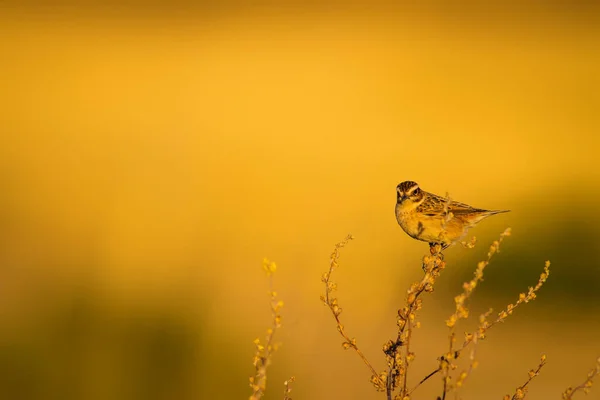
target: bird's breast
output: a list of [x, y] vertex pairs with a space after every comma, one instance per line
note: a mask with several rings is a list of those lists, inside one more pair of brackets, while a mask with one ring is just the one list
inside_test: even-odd
[[418, 238], [419, 234], [422, 229], [420, 229], [420, 222], [417, 214], [414, 209], [410, 210], [407, 209], [400, 204], [397, 204], [395, 212], [397, 221], [398, 223], [407, 234], [414, 238]]
[[438, 216], [428, 216], [418, 212], [415, 209], [409, 210], [397, 204], [396, 209], [396, 217], [398, 223], [407, 234], [415, 239], [430, 242], [442, 242], [449, 239], [448, 235], [455, 236], [453, 232], [457, 227], [454, 219], [450, 221], [446, 221], [442, 218]]

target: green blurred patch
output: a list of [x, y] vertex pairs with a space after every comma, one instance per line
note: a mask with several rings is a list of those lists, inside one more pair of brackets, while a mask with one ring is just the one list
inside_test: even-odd
[[[199, 399], [203, 385], [208, 385], [210, 376], [202, 371], [211, 365], [211, 360], [203, 357], [209, 346], [206, 341], [206, 322], [173, 308], [144, 307], [140, 309], [126, 307], [119, 311], [102, 305], [103, 299], [92, 294], [76, 292], [65, 295], [62, 300], [48, 299], [55, 304], [46, 308], [45, 315], [23, 315], [23, 320], [9, 331], [2, 330], [0, 349], [0, 398], [29, 400], [34, 399], [147, 399], [151, 400], [178, 399]], [[32, 324], [36, 329], [28, 329]], [[32, 323], [29, 319], [38, 320]]]
[[[551, 261], [551, 275], [539, 294], [539, 301], [541, 309], [569, 313], [585, 313], [591, 310], [600, 308], [600, 260], [595, 252], [598, 247], [597, 240], [600, 235], [600, 222], [594, 218], [588, 212], [595, 199], [591, 198], [575, 206], [565, 197], [561, 197], [559, 192], [550, 190], [547, 194], [552, 200], [552, 204], [544, 203], [544, 198], [539, 198], [536, 206], [525, 204], [519, 215], [527, 218], [513, 230], [513, 235], [505, 240], [499, 254], [494, 255], [492, 261], [485, 271], [483, 283], [475, 295], [493, 298], [500, 298], [509, 301], [536, 284], [546, 259]], [[470, 279], [478, 261], [484, 259], [489, 244], [496, 238], [487, 232], [481, 239], [474, 250], [459, 250], [449, 256], [448, 261], [460, 263], [460, 267], [449, 270], [448, 279], [439, 281], [441, 289], [454, 291], [460, 290], [461, 283]]]

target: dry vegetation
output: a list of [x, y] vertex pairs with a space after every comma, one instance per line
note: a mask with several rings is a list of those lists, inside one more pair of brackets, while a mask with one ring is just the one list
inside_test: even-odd
[[[273, 275], [276, 270], [276, 264], [265, 258], [263, 261], [263, 269], [269, 279], [269, 292], [272, 321], [271, 327], [266, 330], [265, 345], [257, 337], [254, 341], [256, 348], [253, 363], [255, 370], [254, 375], [249, 379], [252, 392], [249, 400], [258, 400], [262, 398], [265, 392], [267, 383], [267, 369], [271, 362], [273, 353], [277, 350], [278, 344], [274, 342], [274, 336], [276, 332], [281, 326], [281, 319], [280, 310], [283, 306], [283, 302], [277, 299], [277, 294], [273, 288]], [[289, 380], [284, 383], [285, 388], [284, 393], [284, 400], [292, 400], [289, 396], [291, 392], [291, 383], [295, 380], [292, 376]]]
[[[337, 287], [331, 276], [339, 267], [340, 252], [353, 238], [350, 234], [342, 241], [336, 244], [330, 258], [329, 270], [320, 278], [325, 286], [325, 291], [320, 300], [329, 308], [339, 333], [343, 337], [342, 345], [345, 350], [352, 349], [369, 369], [371, 382], [376, 390], [385, 394], [387, 400], [406, 400], [415, 399], [415, 393], [419, 387], [433, 378], [438, 377], [440, 394], [436, 400], [446, 400], [451, 395], [456, 399], [460, 399], [460, 390], [466, 383], [472, 372], [477, 366], [476, 350], [480, 342], [487, 338], [488, 331], [496, 325], [506, 320], [519, 306], [533, 300], [550, 275], [550, 262], [546, 261], [537, 283], [518, 295], [515, 302], [507, 305], [504, 309], [496, 313], [491, 309], [479, 316], [478, 328], [472, 332], [466, 332], [459, 339], [456, 330], [458, 322], [469, 317], [469, 298], [483, 279], [484, 270], [495, 254], [499, 252], [502, 241], [512, 233], [508, 228], [490, 246], [485, 260], [478, 262], [472, 279], [463, 284], [461, 293], [455, 297], [455, 311], [445, 322], [448, 329], [448, 350], [438, 357], [438, 367], [411, 386], [409, 378], [410, 368], [416, 356], [411, 346], [411, 338], [421, 326], [417, 314], [423, 308], [422, 295], [434, 292], [434, 285], [446, 266], [441, 247], [437, 245], [430, 248], [430, 253], [422, 258], [423, 279], [411, 284], [407, 291], [405, 302], [399, 309], [397, 315], [397, 336], [383, 344], [383, 350], [387, 368], [379, 373], [360, 349], [355, 338], [350, 335], [341, 320], [342, 308], [335, 294]], [[249, 400], [261, 399], [266, 389], [266, 371], [276, 346], [272, 343], [274, 332], [282, 325], [279, 310], [284, 303], [276, 300], [276, 294], [272, 288], [272, 275], [275, 271], [275, 264], [265, 259], [262, 266], [269, 278], [270, 284], [271, 308], [273, 320], [272, 327], [267, 330], [266, 344], [262, 345], [259, 339], [255, 339], [256, 351], [254, 359], [255, 375], [249, 379], [253, 392]], [[512, 394], [505, 394], [504, 400], [524, 399], [527, 395], [530, 383], [537, 377], [546, 363], [546, 356], [542, 355], [537, 367], [528, 371], [527, 378]], [[567, 388], [562, 395], [563, 400], [570, 400], [578, 392], [588, 393], [594, 380], [600, 373], [600, 357], [581, 385]], [[284, 383], [284, 400], [289, 400], [293, 377]], [[462, 357], [468, 357], [468, 367], [458, 372], [457, 360]], [[474, 248], [475, 238], [468, 242], [461, 242], [465, 248]]]

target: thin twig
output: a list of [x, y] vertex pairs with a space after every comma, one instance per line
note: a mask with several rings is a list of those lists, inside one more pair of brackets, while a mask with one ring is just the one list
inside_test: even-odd
[[453, 344], [455, 340], [453, 330], [449, 337], [449, 351], [444, 359], [441, 363], [442, 368], [444, 373], [443, 380], [443, 392], [441, 398], [443, 400], [445, 400], [448, 390], [447, 386], [450, 379], [449, 375], [449, 371], [452, 364], [450, 360], [453, 358], [453, 354], [452, 350], [453, 348]]
[[[536, 370], [529, 371], [528, 378], [526, 382], [519, 388], [517, 389], [518, 393], [520, 391], [525, 392], [526, 390], [527, 385], [538, 375], [540, 371], [546, 363], [546, 359], [545, 355], [543, 355], [541, 361]], [[514, 396], [513, 394], [512, 400], [517, 400], [521, 398], [516, 392]]]
[[291, 400], [291, 396], [290, 398], [289, 395], [291, 392], [291, 384], [295, 381], [295, 377], [293, 376], [284, 382], [284, 399], [282, 400]]
[[539, 373], [543, 367], [546, 363], [546, 356], [542, 355], [540, 362], [535, 370], [530, 370], [528, 374], [528, 378], [526, 382], [522, 385], [517, 388], [513, 396], [507, 395], [504, 396], [503, 400], [519, 400], [524, 399], [527, 393], [527, 386]]
[[426, 376], [416, 385], [412, 389], [408, 391], [407, 395], [409, 396], [421, 385], [426, 381], [432, 377], [437, 373], [440, 372], [441, 368], [438, 367], [438, 368], [430, 373]]
[[[424, 257], [423, 262], [424, 278], [419, 282], [413, 283], [407, 292], [406, 306], [398, 310], [398, 316], [397, 320], [398, 328], [398, 333], [395, 341], [388, 341], [384, 347], [384, 352], [388, 361], [388, 369], [386, 386], [387, 398], [391, 399], [397, 384], [397, 378], [402, 377], [402, 386], [400, 394], [400, 398], [404, 398], [408, 393], [407, 384], [408, 382], [406, 377], [408, 366], [414, 356], [409, 347], [412, 328], [416, 326], [416, 313], [421, 307], [420, 295], [425, 292], [432, 292], [434, 283], [439, 274], [446, 267], [442, 257], [440, 244], [430, 248], [431, 256]], [[399, 358], [402, 347], [404, 347], [404, 358]], [[404, 365], [398, 365], [400, 361], [404, 361]]]
[[[509, 304], [506, 309], [498, 313], [497, 318], [490, 323], [486, 321], [482, 322], [477, 332], [465, 334], [465, 339], [462, 345], [454, 351], [453, 358], [457, 359], [461, 354], [470, 344], [474, 342], [476, 334], [478, 340], [484, 339], [489, 329], [501, 322], [504, 322], [507, 317], [512, 314], [514, 310], [522, 304], [527, 303], [536, 298], [536, 293], [541, 287], [544, 284], [550, 273], [549, 269], [550, 265], [550, 261], [546, 261], [545, 264], [544, 269], [535, 287], [529, 287], [528, 292], [526, 293], [521, 293], [518, 300], [513, 304]], [[423, 383], [444, 369], [439, 367], [429, 374], [417, 385], [408, 393], [411, 393], [419, 387]], [[446, 360], [446, 356], [444, 355], [439, 357], [440, 363]]]
[[253, 400], [258, 400], [262, 398], [266, 389], [267, 375], [267, 369], [271, 361], [272, 354], [277, 349], [273, 343], [275, 333], [281, 326], [281, 316], [279, 311], [283, 306], [283, 302], [277, 300], [275, 291], [273, 289], [273, 275], [276, 270], [276, 264], [264, 258], [263, 263], [263, 268], [269, 279], [269, 287], [270, 305], [272, 317], [272, 326], [267, 329], [266, 344], [263, 346], [258, 338], [254, 340], [256, 351], [253, 362], [255, 369], [254, 377], [250, 377], [250, 386], [253, 392], [249, 399]]
[[407, 331], [405, 354], [405, 369], [404, 376], [403, 387], [401, 392], [403, 397], [406, 393], [407, 389], [407, 384], [408, 366], [411, 361], [410, 356], [411, 358], [410, 347], [410, 341], [412, 333], [412, 324], [409, 320]]
[[377, 385], [375, 386], [383, 387], [383, 383], [380, 379], [378, 374], [375, 369], [360, 349], [356, 346], [356, 339], [350, 338], [346, 332], [343, 324], [341, 323], [340, 316], [342, 309], [339, 305], [337, 299], [331, 296], [332, 292], [337, 289], [337, 285], [331, 281], [331, 276], [334, 270], [339, 266], [338, 261], [340, 254], [340, 249], [348, 244], [349, 241], [353, 239], [352, 235], [348, 235], [342, 242], [336, 244], [333, 253], [331, 254], [329, 271], [322, 276], [322, 281], [325, 285], [325, 295], [321, 295], [321, 300], [328, 306], [336, 322], [338, 332], [344, 339], [343, 345], [344, 349], [353, 348], [365, 364], [371, 371], [372, 375], [372, 381]]
[[580, 390], [584, 392], [584, 395], [588, 393], [593, 383], [593, 380], [598, 376], [600, 376], [600, 356], [596, 361], [596, 365], [588, 374], [586, 379], [583, 383], [579, 385], [574, 388], [570, 387], [566, 389], [562, 396], [562, 400], [571, 400], [574, 394]]

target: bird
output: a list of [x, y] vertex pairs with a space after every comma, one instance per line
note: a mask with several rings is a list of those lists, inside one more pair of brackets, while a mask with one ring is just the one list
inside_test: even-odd
[[487, 217], [501, 213], [509, 212], [511, 210], [489, 210], [481, 209], [424, 191], [415, 181], [404, 181], [397, 185], [397, 199], [395, 210], [397, 222], [408, 235], [417, 240], [428, 242], [432, 249], [438, 244], [445, 249], [466, 235], [468, 229], [474, 226]]

